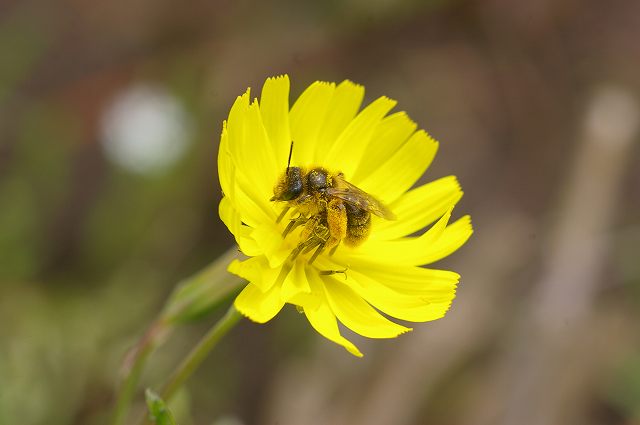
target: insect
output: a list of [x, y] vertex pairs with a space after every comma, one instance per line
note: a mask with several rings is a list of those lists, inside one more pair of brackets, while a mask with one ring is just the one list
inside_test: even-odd
[[293, 146], [292, 141], [286, 170], [276, 183], [271, 201], [288, 202], [277, 221], [281, 221], [291, 208], [299, 214], [291, 220], [283, 233], [284, 237], [299, 226], [304, 226], [301, 235], [301, 241], [291, 254], [293, 260], [301, 253], [316, 249], [308, 263], [312, 263], [321, 252], [328, 248], [332, 254], [341, 242], [353, 247], [358, 246], [368, 238], [371, 230], [371, 214], [390, 220], [396, 219], [394, 214], [382, 203], [371, 195], [348, 182], [340, 172], [332, 173], [321, 167], [305, 168], [290, 165]]

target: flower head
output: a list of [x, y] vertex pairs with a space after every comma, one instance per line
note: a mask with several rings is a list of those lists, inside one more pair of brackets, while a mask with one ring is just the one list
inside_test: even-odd
[[473, 233], [468, 215], [449, 225], [452, 208], [463, 194], [454, 176], [446, 177], [412, 189], [435, 156], [439, 144], [401, 112], [388, 114], [397, 102], [382, 96], [360, 111], [365, 88], [349, 81], [339, 83], [315, 82], [305, 90], [290, 108], [288, 76], [266, 79], [259, 99], [250, 101], [250, 90], [236, 100], [223, 126], [218, 159], [219, 176], [224, 196], [219, 205], [220, 217], [235, 237], [241, 251], [250, 258], [230, 263], [229, 271], [249, 281], [235, 301], [236, 308], [251, 320], [261, 323], [269, 321], [288, 303], [297, 306], [321, 335], [343, 346], [353, 355], [362, 355], [355, 345], [341, 335], [337, 321], [359, 334], [371, 338], [392, 338], [412, 329], [391, 321], [389, 317], [411, 322], [431, 321], [444, 316], [454, 297], [459, 275], [453, 272], [422, 267], [448, 255], [460, 247]]

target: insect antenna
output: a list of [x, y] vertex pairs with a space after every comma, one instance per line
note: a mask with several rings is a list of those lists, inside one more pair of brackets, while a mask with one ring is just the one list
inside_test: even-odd
[[287, 167], [286, 170], [286, 174], [284, 175], [288, 175], [289, 167], [290, 169], [290, 164], [292, 156], [293, 146], [294, 144], [293, 139], [291, 142], [290, 149], [288, 157]]

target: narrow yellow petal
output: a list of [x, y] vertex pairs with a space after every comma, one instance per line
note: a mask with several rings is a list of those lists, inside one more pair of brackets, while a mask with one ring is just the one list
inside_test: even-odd
[[374, 307], [386, 314], [399, 319], [416, 322], [421, 322], [435, 320], [444, 316], [455, 296], [455, 284], [451, 286], [434, 297], [425, 296], [425, 297], [412, 296], [394, 291], [387, 286], [363, 273], [354, 270], [349, 273], [348, 277], [349, 285], [361, 296]]
[[331, 308], [339, 320], [348, 328], [361, 335], [372, 338], [392, 338], [411, 330], [411, 329], [392, 322], [384, 317], [373, 308], [348, 286], [344, 283], [337, 280], [333, 276], [328, 276], [323, 279], [327, 299]]
[[273, 219], [275, 213], [271, 204], [267, 201], [270, 197], [270, 190], [265, 193], [266, 182], [262, 187], [256, 186], [255, 177], [252, 172], [253, 167], [247, 167], [247, 162], [251, 162], [253, 153], [249, 141], [247, 131], [249, 115], [249, 89], [245, 94], [238, 97], [232, 106], [226, 128], [227, 139], [225, 143], [230, 156], [233, 169], [227, 165], [226, 172], [232, 175], [225, 184], [233, 184], [233, 189], [227, 189], [234, 192], [232, 201], [235, 209], [241, 214], [242, 221], [252, 227]]
[[343, 346], [346, 350], [355, 356], [362, 357], [362, 354], [355, 345], [341, 335], [335, 315], [331, 309], [326, 298], [324, 284], [317, 271], [314, 267], [307, 267], [306, 272], [308, 281], [310, 285], [312, 297], [297, 305], [301, 306], [312, 327], [323, 336], [336, 343]]
[[250, 236], [255, 240], [257, 245], [267, 257], [269, 261], [270, 267], [275, 268], [282, 265], [291, 252], [291, 248], [288, 248], [283, 242], [281, 235], [282, 230], [277, 227], [273, 221], [272, 222], [264, 223], [253, 229]]
[[421, 264], [429, 264], [446, 257], [457, 250], [459, 248], [467, 241], [473, 232], [470, 216], [466, 215], [447, 227], [441, 236], [430, 246], [428, 251], [425, 252], [421, 260], [425, 262]]
[[314, 163], [322, 164], [325, 155], [343, 131], [356, 115], [362, 102], [364, 95], [364, 87], [347, 80], [345, 80], [337, 86], [329, 104], [326, 116], [321, 126], [315, 151]]
[[292, 161], [292, 165], [307, 166], [311, 165], [313, 162], [320, 129], [327, 114], [328, 108], [335, 90], [335, 84], [317, 81], [311, 85], [301, 94], [292, 107], [289, 115], [291, 130], [291, 136], [294, 143], [294, 149]]
[[364, 244], [356, 249], [350, 249], [340, 246], [334, 255], [334, 260], [340, 261], [343, 264], [350, 264], [367, 259], [371, 259], [385, 265], [395, 264], [405, 266], [412, 266], [425, 264], [417, 262], [425, 250], [439, 238], [443, 233], [447, 225], [451, 215], [451, 211], [448, 211], [428, 230], [419, 237], [409, 237], [388, 241], [375, 239], [366, 241]]
[[326, 338], [342, 346], [350, 353], [358, 357], [362, 357], [363, 355], [355, 345], [341, 335], [339, 329], [336, 318], [328, 304], [323, 302], [317, 309], [303, 307], [304, 312], [309, 322], [316, 331]]
[[262, 89], [260, 101], [260, 109], [264, 126], [271, 142], [271, 147], [274, 153], [276, 164], [283, 170], [285, 169], [291, 140], [289, 117], [289, 97], [290, 83], [287, 75], [277, 77], [269, 78], [265, 81]]
[[387, 160], [403, 145], [416, 130], [417, 124], [410, 119], [406, 113], [401, 111], [390, 115], [384, 118], [376, 128], [370, 144], [366, 154], [366, 158], [361, 161], [354, 175], [350, 181], [356, 185], [370, 174], [382, 167]]
[[396, 101], [390, 99], [385, 97], [380, 97], [365, 108], [351, 121], [333, 144], [329, 147], [324, 155], [319, 151], [317, 158], [319, 162], [344, 173], [347, 179], [351, 179], [364, 155], [376, 128], [384, 117], [395, 105]]
[[260, 323], [265, 323], [273, 318], [282, 308], [285, 305], [280, 296], [280, 288], [276, 286], [263, 293], [256, 285], [249, 283], [235, 299], [234, 305], [239, 312], [253, 321]]
[[311, 292], [303, 297], [292, 301], [295, 304], [305, 308], [306, 309], [310, 308], [313, 309], [319, 308], [322, 303], [327, 304], [324, 288], [324, 284], [319, 274], [318, 270], [315, 266], [306, 264], [305, 272]]
[[[221, 176], [221, 183], [224, 179], [226, 188], [223, 193], [223, 201], [228, 205], [220, 205], [219, 212], [223, 221], [227, 226], [235, 235], [235, 231], [239, 229], [243, 231], [243, 236], [247, 236], [248, 229], [238, 227], [235, 222], [230, 220], [231, 216], [248, 226], [255, 226], [269, 218], [261, 207], [260, 207], [240, 188], [239, 183], [240, 180], [236, 178], [236, 167], [231, 159], [231, 155], [227, 152], [226, 154], [221, 152], [220, 156], [224, 156], [220, 162], [224, 162], [225, 172], [226, 176]], [[225, 214], [224, 218], [222, 214]]]
[[391, 268], [387, 265], [380, 264], [369, 259], [363, 259], [354, 262], [347, 267], [336, 263], [332, 259], [324, 258], [319, 261], [318, 267], [328, 270], [339, 270], [346, 268], [345, 274], [334, 274], [336, 280], [342, 281], [372, 306], [390, 316], [403, 320], [418, 322], [434, 320], [441, 317], [445, 314], [455, 295], [455, 289], [460, 276], [453, 272], [408, 266]]
[[289, 302], [295, 297], [301, 294], [311, 294], [311, 288], [306, 276], [304, 263], [300, 261], [296, 261], [291, 272], [290, 271], [282, 283], [281, 292], [281, 297], [285, 302]]
[[222, 127], [221, 138], [219, 146], [218, 161], [218, 172], [220, 184], [223, 192], [226, 196], [233, 196], [232, 163], [232, 159], [228, 149], [228, 134], [226, 121], [223, 121]]
[[387, 264], [381, 263], [374, 258], [368, 257], [349, 257], [349, 264], [344, 264], [334, 257], [329, 258], [321, 258], [318, 262], [318, 267], [324, 270], [341, 270], [346, 269], [345, 273], [348, 279], [354, 271], [365, 275], [369, 278], [376, 281], [398, 293], [436, 301], [439, 301], [456, 286], [461, 276], [453, 271], [434, 269], [416, 266], [407, 266], [391, 267]]
[[454, 291], [460, 278], [459, 274], [451, 271], [445, 270], [430, 269], [421, 267], [401, 267], [394, 270], [386, 269], [367, 269], [362, 271], [365, 275], [382, 283], [396, 292], [401, 293], [435, 302], [442, 302], [449, 298], [452, 291]]
[[262, 254], [262, 249], [257, 245], [255, 240], [251, 236], [252, 229], [247, 226], [241, 224], [240, 214], [233, 208], [230, 198], [225, 196], [221, 201], [219, 205], [219, 212], [220, 218], [234, 236], [237, 243], [242, 253], [248, 256], [253, 256]]
[[374, 195], [389, 205], [410, 188], [422, 175], [431, 163], [437, 151], [438, 143], [422, 130], [418, 130], [388, 160], [359, 183], [359, 187], [365, 191]]
[[263, 292], [270, 290], [277, 281], [278, 276], [280, 272], [280, 268], [271, 268], [268, 263], [267, 258], [263, 255], [251, 257], [243, 261], [233, 260], [228, 267], [228, 271], [245, 279], [253, 284]]
[[469, 216], [465, 216], [452, 225], [447, 226], [450, 215], [450, 210], [427, 231], [419, 237], [408, 237], [389, 241], [371, 240], [356, 249], [338, 249], [333, 256], [342, 264], [349, 264], [367, 257], [382, 264], [400, 266], [404, 265], [413, 266], [429, 264], [448, 255], [460, 247], [471, 236], [472, 230]]
[[404, 194], [393, 203], [389, 205], [390, 210], [396, 215], [396, 220], [376, 220], [373, 226], [372, 239], [388, 240], [410, 235], [424, 228], [435, 221], [455, 205], [461, 198], [463, 193], [455, 177], [449, 176], [423, 185]]
[[238, 183], [236, 177], [236, 166], [229, 148], [228, 140], [229, 138], [226, 122], [223, 122], [223, 128], [219, 151], [218, 162], [219, 178], [223, 194], [223, 201], [227, 205], [220, 205], [219, 211], [222, 219], [233, 234], [235, 235], [238, 228], [235, 222], [229, 219], [238, 215], [238, 220], [250, 225], [259, 223], [264, 218], [264, 214], [259, 207], [254, 204], [241, 189], [237, 194]]
[[228, 145], [228, 149], [235, 164], [242, 163], [244, 159], [243, 155], [245, 151], [245, 125], [247, 113], [249, 107], [250, 95], [250, 89], [246, 89], [248, 90], [242, 95], [238, 97], [232, 106], [229, 114], [229, 118], [227, 122]]
[[235, 174], [234, 181], [234, 190], [235, 194], [232, 199], [233, 206], [240, 215], [242, 222], [253, 228], [260, 226], [263, 223], [274, 221], [273, 214], [268, 214], [266, 207], [263, 203], [258, 201], [254, 195], [255, 191], [250, 185], [249, 181], [245, 177]]
[[237, 161], [237, 179], [246, 178], [247, 185], [242, 188], [253, 197], [256, 204], [263, 208], [268, 215], [275, 217], [274, 206], [269, 200], [273, 195], [273, 187], [281, 168], [276, 162], [274, 152], [263, 124], [258, 104], [257, 102], [253, 102], [246, 111], [242, 159], [242, 168]]

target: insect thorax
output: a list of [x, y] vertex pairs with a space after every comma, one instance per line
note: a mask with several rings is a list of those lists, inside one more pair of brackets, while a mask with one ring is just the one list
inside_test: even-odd
[[321, 191], [325, 189], [331, 185], [331, 179], [329, 175], [328, 171], [321, 167], [317, 167], [310, 170], [307, 175], [307, 184], [309, 193], [313, 193], [316, 191]]

